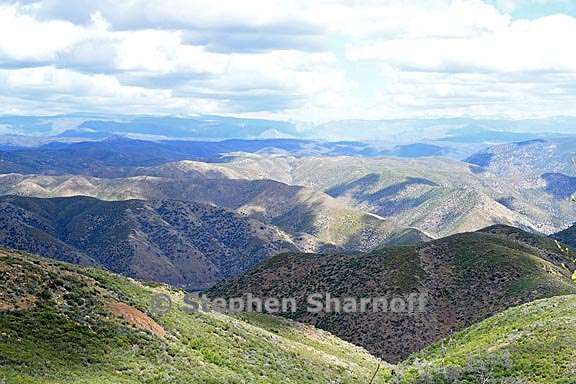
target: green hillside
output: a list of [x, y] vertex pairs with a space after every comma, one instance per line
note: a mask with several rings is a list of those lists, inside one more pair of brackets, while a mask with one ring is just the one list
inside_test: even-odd
[[398, 367], [395, 381], [401, 383], [460, 383], [465, 384], [488, 383], [562, 383], [567, 384], [576, 382], [576, 295], [569, 295], [540, 300], [507, 310], [475, 325], [416, 354]]
[[[379, 363], [363, 350], [344, 342], [329, 334], [311, 327], [264, 315], [252, 316], [242, 319], [212, 313], [188, 314], [179, 309], [183, 293], [160, 286], [149, 286], [96, 269], [87, 269], [0, 248], [0, 382], [9, 384], [18, 383], [69, 384], [88, 383], [215, 383], [368, 383]], [[170, 295], [176, 307], [163, 317], [147, 312], [151, 296], [157, 292]], [[390, 371], [382, 367], [374, 382], [383, 383]]]

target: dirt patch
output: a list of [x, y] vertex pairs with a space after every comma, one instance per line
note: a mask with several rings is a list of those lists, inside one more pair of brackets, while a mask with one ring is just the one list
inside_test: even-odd
[[26, 310], [30, 309], [33, 305], [35, 305], [37, 301], [37, 297], [33, 295], [25, 295], [17, 299], [16, 305], [17, 309], [22, 310]]
[[9, 303], [5, 302], [0, 299], [0, 311], [10, 311], [15, 309], [15, 306]]
[[126, 321], [131, 324], [139, 328], [144, 329], [158, 336], [165, 337], [167, 334], [165, 330], [157, 323], [151, 318], [142, 312], [135, 308], [123, 303], [117, 302], [111, 304], [110, 307], [113, 313], [121, 317]]
[[5, 311], [12, 311], [16, 310], [20, 311], [24, 311], [29, 309], [37, 303], [37, 297], [33, 295], [28, 294], [17, 298], [15, 302], [14, 301], [10, 302], [0, 298], [0, 310]]

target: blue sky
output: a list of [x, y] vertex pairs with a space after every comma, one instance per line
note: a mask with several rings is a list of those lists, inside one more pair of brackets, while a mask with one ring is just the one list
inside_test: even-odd
[[572, 0], [494, 0], [487, 3], [493, 5], [502, 11], [511, 14], [514, 18], [533, 19], [556, 14], [564, 14], [572, 16], [576, 16], [576, 2]]
[[0, 114], [47, 114], [75, 112], [181, 115], [206, 113], [301, 120], [318, 122], [336, 119], [463, 116], [525, 118], [575, 114], [572, 107], [576, 104], [576, 61], [571, 44], [576, 38], [576, 1], [564, 0], [305, 0], [247, 0], [239, 3], [227, 0], [84, 0], [0, 1]]

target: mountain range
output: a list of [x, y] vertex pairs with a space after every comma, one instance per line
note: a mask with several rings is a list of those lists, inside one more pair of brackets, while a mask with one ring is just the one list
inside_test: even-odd
[[[550, 234], [566, 228], [576, 221], [576, 206], [569, 204], [569, 198], [576, 190], [576, 179], [571, 161], [571, 140], [544, 141], [540, 140], [492, 146], [462, 161], [440, 157], [407, 159], [395, 158], [330, 155], [301, 155], [270, 153], [229, 152], [217, 162], [188, 160], [172, 161], [174, 148], [168, 144], [123, 140], [113, 140], [107, 148], [105, 142], [58, 145], [39, 148], [24, 156], [27, 151], [8, 151], [0, 164], [6, 171], [0, 178], [0, 193], [42, 197], [85, 195], [108, 200], [127, 199], [173, 199], [210, 203], [249, 214], [260, 220], [279, 225], [290, 233], [303, 232], [318, 237], [320, 241], [342, 246], [349, 242], [358, 233], [358, 217], [362, 217], [360, 226], [380, 226], [382, 221], [368, 215], [375, 215], [396, 228], [415, 228], [431, 237], [441, 237], [461, 232], [477, 230], [493, 224], [505, 224]], [[248, 142], [244, 150], [268, 148], [271, 142]], [[303, 142], [281, 141], [284, 145], [295, 144], [291, 151], [301, 151]], [[215, 148], [230, 150], [236, 143], [214, 143]], [[166, 156], [161, 160], [162, 152], [153, 152], [157, 145], [167, 146]], [[312, 148], [327, 148], [336, 144], [313, 143]], [[365, 249], [377, 245], [378, 236], [367, 245], [358, 244]], [[364, 243], [368, 235], [361, 235], [357, 243]], [[346, 236], [338, 236], [344, 224]], [[176, 143], [190, 149], [187, 142]], [[186, 157], [186, 151], [179, 151], [179, 156]], [[86, 173], [76, 176], [68, 173]], [[87, 177], [93, 173], [100, 177]]]
[[126, 178], [104, 179], [81, 176], [68, 176], [60, 177], [44, 176], [0, 175], [0, 193], [39, 197], [54, 197], [84, 195], [106, 200], [124, 200], [133, 199], [156, 200], [177, 200], [213, 204], [279, 227], [295, 236], [308, 238], [313, 237], [317, 242], [331, 244], [349, 249], [363, 250], [373, 248], [382, 244], [390, 237], [408, 227], [398, 227], [392, 222], [350, 206], [324, 193], [308, 188], [290, 185], [270, 180], [252, 180], [224, 178], [214, 172], [207, 171], [205, 177], [200, 170], [192, 177], [181, 177], [169, 178], [150, 176], [139, 176]]
[[114, 135], [124, 135], [136, 138], [196, 138], [221, 140], [235, 138], [298, 138], [302, 139], [355, 140], [367, 141], [382, 138], [387, 141], [399, 144], [424, 140], [436, 140], [455, 143], [500, 143], [541, 138], [549, 138], [559, 134], [573, 134], [575, 118], [566, 116], [538, 119], [525, 119], [437, 118], [373, 120], [360, 119], [331, 121], [317, 124], [265, 119], [240, 118], [214, 115], [198, 115], [185, 117], [106, 114], [93, 113], [44, 116], [0, 116], [0, 124], [7, 133], [14, 134], [84, 139], [99, 139]]
[[[554, 134], [536, 132], [537, 123], [554, 131], [545, 121], [519, 121], [506, 128], [499, 121], [455, 119], [433, 121], [337, 122], [314, 127], [203, 116], [190, 119], [136, 118], [85, 116], [66, 123], [59, 119], [3, 120], [5, 125], [33, 126], [36, 136], [16, 139], [0, 147], [0, 247], [0, 278], [0, 382], [64, 383], [87, 382], [162, 382], [168, 379], [196, 383], [424, 383], [553, 383], [572, 376], [576, 255], [576, 208], [570, 201], [576, 187], [572, 150], [576, 140], [565, 132], [570, 120], [560, 121]], [[186, 291], [202, 291], [215, 299], [247, 296], [295, 298], [299, 304], [296, 312], [260, 314], [183, 313]], [[302, 309], [309, 295], [318, 293], [347, 298], [417, 296], [427, 298], [424, 313], [322, 311], [316, 314]], [[380, 130], [398, 130], [387, 142], [326, 141], [316, 139], [308, 130], [328, 137], [347, 127], [366, 127], [360, 135]], [[159, 295], [172, 301], [172, 312], [158, 313], [150, 305]], [[400, 134], [411, 126], [422, 140], [404, 142]], [[246, 128], [241, 139], [212, 140]], [[146, 136], [165, 128], [166, 137]]]

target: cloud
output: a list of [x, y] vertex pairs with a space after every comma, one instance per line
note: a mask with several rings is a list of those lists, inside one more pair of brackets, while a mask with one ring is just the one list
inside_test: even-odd
[[576, 18], [563, 15], [554, 15], [531, 21], [524, 20], [513, 22], [508, 27], [469, 38], [407, 38], [365, 43], [347, 47], [347, 57], [352, 60], [375, 60], [411, 71], [430, 71], [456, 73], [461, 72], [521, 72], [526, 71], [539, 72], [576, 72], [576, 57], [572, 55], [567, 45], [566, 36], [576, 36]]
[[561, 14], [514, 20], [512, 11], [543, 0], [506, 1], [458, 0], [314, 0], [253, 0], [242, 2], [223, 0], [76, 0], [31, 0], [0, 4], [0, 99], [4, 104], [0, 111], [49, 112], [102, 111], [144, 113], [222, 113], [316, 120], [476, 114], [481, 115], [522, 116], [571, 113], [575, 97], [576, 58], [571, 55], [569, 44], [576, 36], [576, 18]]
[[252, 0], [248, 3], [223, 0], [137, 0], [128, 2], [124, 1], [98, 0], [77, 0], [71, 7], [68, 1], [48, 0], [36, 3], [28, 8], [38, 17], [47, 19], [60, 18], [79, 24], [88, 24], [92, 15], [97, 12], [108, 21], [113, 30], [127, 31], [147, 29], [164, 30], [180, 30], [186, 33], [186, 42], [205, 44], [208, 48], [220, 52], [257, 52], [276, 49], [293, 49], [320, 50], [327, 39], [326, 26], [319, 22], [313, 10], [302, 1]]
[[46, 63], [54, 60], [58, 52], [74, 44], [83, 38], [84, 29], [66, 21], [53, 20], [40, 22], [29, 15], [20, 13], [19, 7], [13, 6], [0, 6], [0, 62], [9, 64], [11, 62], [32, 63]]

